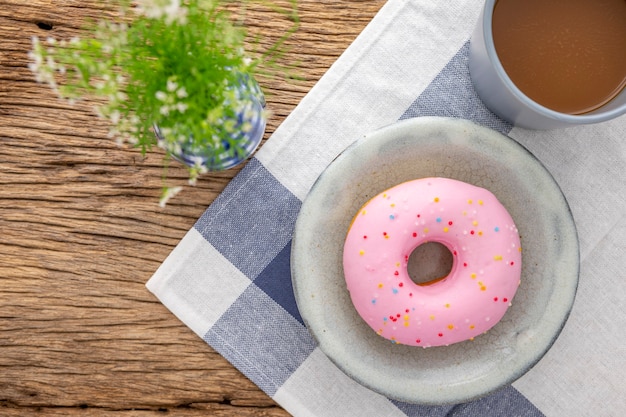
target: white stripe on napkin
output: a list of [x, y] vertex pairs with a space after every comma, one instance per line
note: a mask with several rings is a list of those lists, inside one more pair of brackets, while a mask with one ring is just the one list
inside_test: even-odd
[[[340, 416], [358, 415], [362, 417], [407, 417], [386, 398], [367, 389], [350, 379], [334, 365], [330, 361], [317, 347], [307, 359], [276, 393], [273, 398], [287, 410], [301, 417]], [[327, 390], [329, 386], [337, 388], [334, 390]], [[321, 397], [325, 397], [323, 401], [319, 401]], [[362, 406], [367, 403], [367, 407]]]
[[480, 9], [474, 0], [447, 2], [435, 2], [428, 0], [390, 0], [341, 57], [312, 89], [301, 103], [273, 134], [271, 139], [261, 149], [256, 156], [279, 181], [302, 201], [315, 180], [332, 159], [355, 140], [372, 131], [397, 121], [419, 94], [423, 91], [468, 39], [476, 23]]
[[210, 244], [203, 237], [195, 228], [191, 228], [176, 247], [170, 254], [146, 285], [149, 290], [158, 295], [160, 301], [170, 309], [172, 313], [202, 338], [207, 332], [249, 285], [251, 281], [226, 259]]

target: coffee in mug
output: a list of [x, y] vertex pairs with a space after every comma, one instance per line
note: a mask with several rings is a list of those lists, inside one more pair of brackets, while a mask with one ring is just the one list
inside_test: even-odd
[[496, 114], [517, 126], [536, 129], [548, 129], [603, 122], [626, 114], [626, 0], [486, 0], [470, 43], [469, 67], [471, 78], [477, 93], [485, 105]]
[[617, 96], [626, 85], [626, 0], [498, 0], [493, 11], [492, 23], [493, 39], [497, 55], [506, 73], [520, 90], [537, 103], [559, 112], [574, 114], [583, 114], [601, 107]]

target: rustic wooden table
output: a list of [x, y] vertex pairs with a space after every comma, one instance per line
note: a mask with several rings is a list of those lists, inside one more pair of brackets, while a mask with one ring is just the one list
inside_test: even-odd
[[[64, 38], [79, 34], [86, 19], [113, 13], [97, 0], [0, 0], [0, 416], [163, 416], [285, 416], [289, 415], [172, 315], [143, 286], [164, 259], [239, 169], [204, 176], [195, 187], [188, 187], [163, 210], [157, 204], [161, 186], [162, 154], [153, 153], [144, 158], [137, 150], [119, 147], [107, 135], [107, 128], [84, 103], [72, 107], [57, 100], [52, 90], [37, 84], [27, 66], [31, 36]], [[381, 0], [300, 0], [301, 29], [291, 38], [286, 60], [297, 64], [304, 79], [298, 82], [267, 81], [263, 86], [268, 95], [268, 108], [274, 113], [267, 128], [266, 139], [385, 3]], [[273, 36], [281, 33], [261, 9], [248, 11], [248, 25]], [[184, 184], [187, 171], [172, 166], [168, 176]]]

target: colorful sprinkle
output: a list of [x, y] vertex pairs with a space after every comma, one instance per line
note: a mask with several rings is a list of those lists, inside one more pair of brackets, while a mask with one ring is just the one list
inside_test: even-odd
[[[351, 242], [352, 246], [347, 253], [359, 260], [358, 271], [368, 274], [368, 294], [361, 301], [368, 310], [387, 310], [387, 302], [396, 303], [396, 312], [386, 311], [387, 318], [373, 312], [377, 323], [371, 323], [375, 330], [396, 343], [417, 344], [421, 347], [436, 346], [456, 342], [457, 334], [467, 337], [481, 333], [493, 323], [485, 323], [493, 314], [495, 323], [496, 313], [510, 305], [509, 298], [515, 290], [509, 286], [502, 286], [498, 279], [500, 274], [518, 272], [520, 263], [520, 255], [515, 255], [515, 250], [521, 250], [515, 226], [509, 221], [483, 210], [491, 209], [491, 197], [486, 201], [465, 196], [459, 201], [461, 207], [448, 206], [448, 194], [440, 196], [438, 190], [419, 197], [421, 207], [412, 205], [412, 197], [408, 194], [394, 194], [393, 198], [386, 194], [383, 201], [377, 200], [376, 215], [382, 222], [378, 229], [363, 227], [355, 228], [356, 234]], [[456, 319], [451, 313], [466, 308], [455, 298], [446, 296], [436, 300], [433, 306], [410, 292], [414, 285], [405, 280], [406, 269], [410, 259], [410, 248], [422, 240], [431, 241], [434, 236], [438, 236], [448, 244], [456, 266], [461, 266], [466, 272], [458, 271], [461, 284], [467, 289], [466, 295], [480, 299], [487, 304], [478, 317], [464, 311]], [[507, 241], [503, 248], [487, 246], [484, 239], [495, 238], [501, 230]], [[359, 235], [367, 250], [358, 247]], [[462, 207], [463, 198], [473, 207], [467, 208]], [[480, 254], [471, 244], [482, 246]], [[388, 246], [397, 244], [403, 247], [399, 250]], [[367, 220], [359, 216], [356, 225]], [[366, 215], [366, 208], [361, 208], [360, 215]], [[423, 216], [415, 210], [426, 210]], [[475, 288], [467, 278], [478, 284]], [[371, 217], [369, 211], [375, 209], [368, 207], [367, 216]], [[394, 297], [383, 303], [384, 297]], [[507, 265], [512, 267], [507, 270], [501, 269]], [[364, 257], [358, 258], [357, 251]], [[379, 245], [374, 251], [373, 244]], [[470, 259], [473, 266], [469, 270]], [[383, 231], [388, 227], [391, 232]], [[465, 217], [458, 217], [462, 212]]]

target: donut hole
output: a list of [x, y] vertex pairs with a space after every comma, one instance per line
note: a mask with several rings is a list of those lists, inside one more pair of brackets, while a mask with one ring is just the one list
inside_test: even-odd
[[410, 254], [407, 267], [408, 273], [413, 282], [419, 285], [424, 286], [431, 285], [441, 280], [449, 275], [452, 269], [453, 261], [453, 255], [449, 249], [443, 244], [436, 242], [428, 242], [420, 245]]

